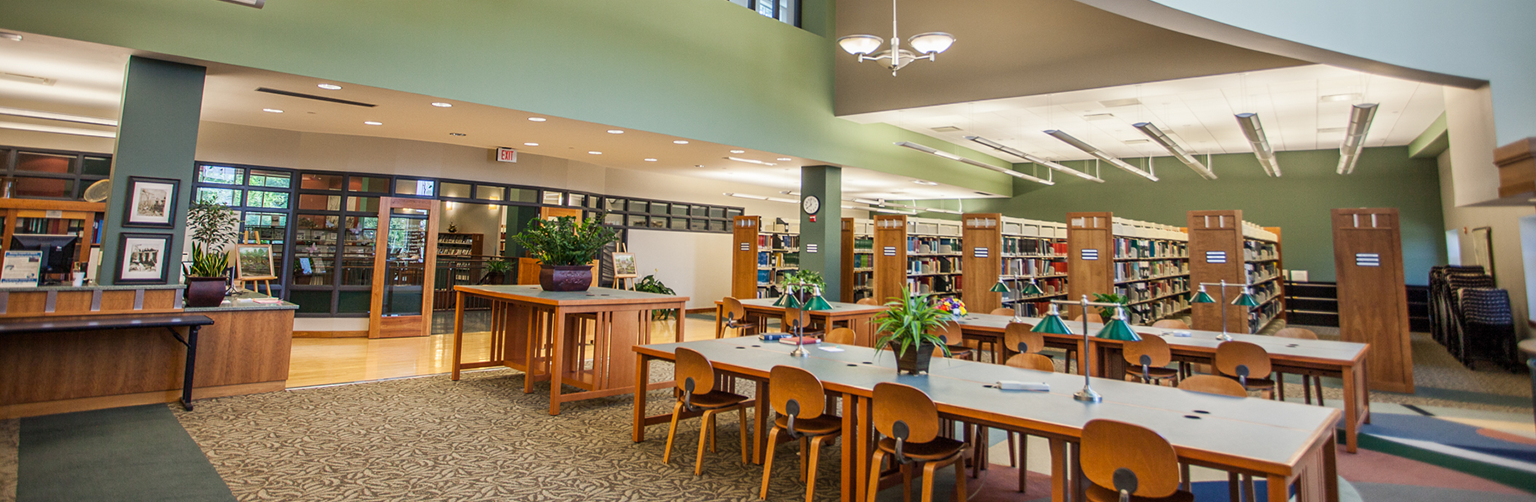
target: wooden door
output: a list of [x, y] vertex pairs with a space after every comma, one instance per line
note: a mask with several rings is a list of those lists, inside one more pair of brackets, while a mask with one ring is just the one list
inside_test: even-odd
[[432, 298], [430, 293], [435, 283], [438, 225], [439, 215], [437, 200], [381, 197], [374, 262], [373, 291], [370, 313], [369, 336], [375, 338], [426, 336], [431, 334]]

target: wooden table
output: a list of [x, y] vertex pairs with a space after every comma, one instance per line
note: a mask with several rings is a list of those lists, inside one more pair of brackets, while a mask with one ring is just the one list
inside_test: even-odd
[[[832, 308], [828, 310], [804, 311], [809, 322], [818, 323], [830, 329], [834, 327], [848, 327], [856, 333], [856, 344], [862, 346], [872, 346], [876, 338], [872, 319], [887, 309], [883, 306], [860, 305], [855, 303], [829, 302]], [[777, 298], [740, 300], [748, 314], [768, 318], [782, 318], [786, 309], [772, 305]], [[723, 337], [725, 312], [722, 301], [716, 301], [716, 338]]]
[[[1081, 496], [1083, 479], [1068, 450], [1076, 450], [1084, 424], [1095, 418], [1120, 420], [1147, 426], [1170, 440], [1182, 462], [1257, 476], [1268, 481], [1268, 500], [1288, 500], [1288, 489], [1295, 484], [1301, 501], [1338, 501], [1334, 432], [1340, 410], [1258, 399], [1235, 398], [1107, 379], [1093, 379], [1094, 388], [1104, 396], [1104, 403], [1090, 404], [1075, 401], [1071, 396], [1084, 384], [1081, 376], [1033, 371], [992, 364], [951, 359], [935, 360], [928, 376], [897, 375], [892, 353], [877, 354], [874, 349], [842, 345], [844, 352], [826, 352], [813, 347], [811, 357], [788, 357], [791, 346], [762, 342], [751, 336], [637, 347], [636, 375], [647, 375], [651, 360], [672, 360], [679, 345], [701, 352], [721, 372], [759, 382], [758, 396], [766, 395], [768, 374], [775, 365], [802, 367], [820, 378], [828, 391], [843, 396], [842, 500], [864, 500], [873, 438], [871, 394], [876, 383], [895, 382], [921, 388], [934, 399], [941, 414], [958, 420], [1049, 438], [1052, 455], [1052, 501], [1066, 501], [1070, 492]], [[646, 416], [646, 394], [636, 390], [633, 441], [644, 441], [646, 425], [666, 423], [671, 415]], [[984, 386], [999, 380], [1043, 381], [1051, 384], [1051, 392], [1003, 391]], [[766, 406], [756, 406], [754, 436], [757, 459], [765, 452], [764, 435], [770, 416]]]
[[[1369, 390], [1366, 381], [1366, 355], [1369, 349], [1368, 344], [1322, 340], [1303, 340], [1262, 335], [1232, 334], [1233, 339], [1258, 344], [1268, 352], [1274, 371], [1282, 373], [1300, 373], [1304, 371], [1319, 371], [1341, 378], [1343, 383], [1346, 448], [1351, 454], [1357, 451], [1357, 433], [1361, 424], [1370, 423]], [[1121, 377], [1121, 341], [1090, 337], [1094, 350], [1095, 365], [1083, 365], [1087, 352], [1082, 349], [1083, 336], [1043, 334], [1047, 345], [1078, 348], [1078, 367], [1089, 367], [1094, 376]], [[1219, 340], [1219, 332], [1192, 330], [1175, 330], [1141, 326], [1132, 326], [1139, 333], [1163, 334], [1172, 331], [1188, 331], [1192, 336], [1184, 337], [1165, 335], [1164, 340], [1169, 344], [1174, 360], [1205, 364], [1212, 363]], [[982, 314], [970, 314], [959, 321], [963, 336], [974, 339], [1001, 342], [1007, 324], [1013, 321], [1013, 317]], [[1067, 322], [1068, 327], [1075, 331], [1082, 329], [1080, 322]], [[1088, 328], [1096, 334], [1102, 324], [1090, 323]], [[1024, 322], [1035, 325], [1041, 318], [1022, 318]]]
[[[524, 393], [533, 392], [535, 382], [550, 380], [550, 415], [559, 415], [561, 402], [599, 398], [635, 392], [637, 386], [650, 389], [665, 388], [667, 383], [645, 385], [647, 376], [636, 377], [626, 365], [630, 360], [627, 355], [634, 346], [651, 342], [651, 317], [653, 310], [674, 311], [675, 341], [683, 341], [685, 304], [688, 298], [597, 287], [577, 292], [548, 292], [537, 286], [481, 286], [455, 285], [456, 298], [452, 379], [458, 381], [462, 369], [496, 366], [506, 366], [525, 372]], [[483, 298], [492, 305], [491, 361], [461, 363], [464, 307], [468, 298]], [[580, 392], [563, 393], [562, 384], [584, 389]], [[586, 324], [592, 325], [591, 338], [587, 338]], [[586, 351], [591, 343], [590, 365]]]
[[[180, 401], [185, 410], [191, 412], [199, 332], [202, 327], [213, 325], [214, 321], [209, 316], [193, 314], [177, 315], [123, 316], [80, 318], [67, 318], [40, 320], [0, 322], [0, 335], [11, 335], [53, 333], [72, 335], [82, 332], [156, 328], [165, 328], [186, 350], [183, 362], [183, 378]], [[176, 328], [186, 328], [187, 333], [184, 338]], [[75, 375], [58, 376], [66, 381]]]

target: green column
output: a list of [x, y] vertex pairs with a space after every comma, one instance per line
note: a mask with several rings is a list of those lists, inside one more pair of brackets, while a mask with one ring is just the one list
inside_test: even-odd
[[[804, 166], [802, 170], [800, 219], [800, 268], [821, 272], [827, 287], [822, 294], [830, 301], [840, 301], [841, 261], [841, 168], [832, 166]], [[819, 208], [815, 214], [805, 212], [805, 199], [814, 196], [819, 199]]]
[[[113, 192], [108, 202], [103, 231], [102, 258], [99, 276], [101, 284], [113, 284], [122, 254], [118, 247], [120, 233], [171, 234], [172, 240], [166, 256], [169, 283], [178, 283], [187, 208], [189, 201], [206, 68], [134, 56], [127, 63], [111, 177]], [[148, 177], [179, 180], [179, 185], [173, 212], [173, 228], [123, 228], [124, 214], [131, 199], [129, 177]]]

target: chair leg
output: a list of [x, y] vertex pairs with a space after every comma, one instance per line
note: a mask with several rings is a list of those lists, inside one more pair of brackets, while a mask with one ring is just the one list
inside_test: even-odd
[[668, 464], [677, 429], [680, 414], [683, 408], [683, 403], [680, 401], [675, 404], [664, 452], [664, 464]]
[[883, 451], [876, 449], [872, 456], [868, 469], [869, 475], [867, 494], [867, 502], [875, 502], [877, 497], [882, 464], [885, 454]]
[[1314, 376], [1313, 378], [1316, 389], [1316, 393], [1318, 401], [1318, 406], [1326, 406], [1323, 395], [1323, 388], [1321, 384], [1321, 376]]
[[698, 455], [696, 459], [695, 476], [702, 475], [702, 460], [705, 454], [705, 450], [710, 438], [710, 433], [711, 429], [710, 424], [716, 412], [715, 410], [705, 411], [701, 419], [701, 423], [698, 450]]
[[[922, 493], [922, 502], [932, 502], [933, 496], [932, 490], [935, 473], [938, 463], [936, 462], [928, 462], [924, 464], [923, 470], [921, 487]], [[956, 461], [956, 482], [958, 487], [964, 478], [964, 461]]]
[[955, 502], [966, 502], [967, 498], [967, 492], [966, 481], [962, 471], [962, 463], [956, 463], [956, 493]]
[[1016, 438], [1017, 434], [1013, 432], [1007, 432], [1007, 438], [1010, 467], [1019, 467], [1016, 455]]
[[1284, 382], [1285, 374], [1281, 373], [1275, 373], [1275, 388], [1279, 401], [1285, 401], [1284, 388]]
[[807, 466], [807, 455], [808, 451], [807, 438], [802, 436], [798, 441], [800, 449], [799, 456], [799, 481], [803, 483], [806, 481]]
[[1022, 493], [1027, 493], [1027, 475], [1028, 435], [1020, 433], [1019, 438], [1020, 448], [1017, 456], [1018, 474], [1018, 490]]
[[780, 429], [777, 427], [773, 427], [768, 436], [763, 471], [763, 478], [760, 493], [760, 499], [766, 499], [774, 456], [775, 449], [773, 446], [777, 444], [777, 439]]
[[1311, 384], [1312, 376], [1303, 374], [1302, 379], [1304, 394], [1304, 402], [1309, 405], [1312, 404], [1312, 388]]
[[1244, 500], [1246, 502], [1255, 502], [1256, 494], [1254, 481], [1251, 475], [1244, 474], [1242, 476], [1245, 491]]
[[749, 464], [750, 460], [749, 456], [750, 452], [747, 429], [748, 425], [745, 412], [746, 406], [737, 406], [738, 415], [740, 443], [740, 447], [742, 454], [742, 460], [743, 464]]
[[1192, 491], [1192, 483], [1190, 473], [1190, 466], [1186, 463], [1180, 462], [1181, 482], [1181, 488], [1185, 491]]
[[819, 459], [819, 451], [822, 445], [822, 441], [829, 436], [816, 436], [809, 441], [811, 446], [809, 450], [801, 453], [809, 456], [809, 464], [806, 485], [806, 502], [813, 502], [816, 477], [817, 464]]

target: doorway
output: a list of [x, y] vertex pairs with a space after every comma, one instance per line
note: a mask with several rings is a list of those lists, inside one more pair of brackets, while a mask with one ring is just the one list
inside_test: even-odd
[[377, 231], [375, 244], [373, 291], [369, 327], [369, 338], [386, 338], [430, 335], [432, 306], [430, 291], [436, 270], [437, 240], [439, 213], [436, 200], [381, 197]]

